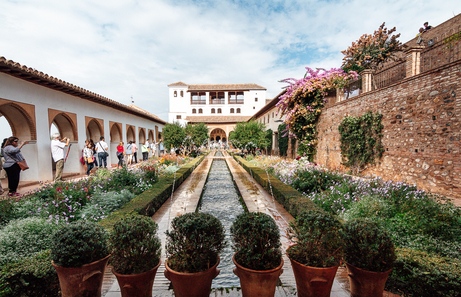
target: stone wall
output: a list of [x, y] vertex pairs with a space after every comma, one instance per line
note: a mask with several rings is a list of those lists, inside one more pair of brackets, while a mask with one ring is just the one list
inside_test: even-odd
[[364, 94], [346, 101], [338, 102], [325, 107], [318, 124], [319, 138], [318, 150], [315, 161], [331, 168], [346, 170], [341, 164], [340, 139], [338, 126], [345, 115], [359, 116], [368, 111], [379, 112], [383, 114], [383, 142], [385, 153], [376, 166], [367, 169], [364, 174], [374, 174], [387, 180], [406, 181], [423, 189], [455, 198], [461, 198], [461, 155], [460, 151], [461, 105], [461, 61], [458, 61], [406, 79], [384, 88]]

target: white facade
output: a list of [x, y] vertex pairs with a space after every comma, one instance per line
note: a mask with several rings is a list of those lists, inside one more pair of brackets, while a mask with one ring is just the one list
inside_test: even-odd
[[223, 116], [251, 116], [261, 109], [265, 105], [266, 99], [266, 89], [256, 84], [233, 84], [211, 85], [188, 85], [180, 82], [169, 85], [169, 123], [178, 122], [184, 125], [187, 123], [186, 117], [191, 116], [212, 116], [216, 117]]
[[[10, 61], [0, 59], [0, 67], [11, 69], [12, 73], [23, 71], [36, 78], [39, 83], [33, 83], [6, 73], [0, 73], [0, 116], [4, 116], [8, 120], [14, 135], [22, 141], [30, 141], [21, 150], [28, 164], [30, 169], [21, 173], [21, 181], [45, 181], [53, 179], [53, 162], [51, 157], [50, 140], [50, 128], [52, 124], [56, 125], [62, 137], [69, 137], [71, 146], [68, 157], [64, 167], [64, 173], [84, 173], [84, 167], [80, 162], [85, 141], [91, 137], [96, 143], [102, 135], [109, 147], [108, 165], [117, 163], [116, 148], [119, 142], [123, 141], [125, 145], [131, 140], [139, 144], [144, 143], [147, 138], [158, 140], [158, 136], [164, 126], [165, 122], [153, 115], [119, 103], [47, 76], [32, 69], [24, 69]], [[54, 84], [68, 91], [73, 91], [75, 95], [51, 88]]]

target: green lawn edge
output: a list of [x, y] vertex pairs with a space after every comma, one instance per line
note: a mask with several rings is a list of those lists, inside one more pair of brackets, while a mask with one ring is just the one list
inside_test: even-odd
[[206, 155], [202, 155], [195, 158], [183, 166], [174, 174], [160, 178], [151, 188], [137, 196], [118, 210], [114, 211], [106, 218], [98, 222], [102, 226], [107, 230], [111, 230], [113, 225], [121, 218], [135, 214], [146, 216], [153, 216], [155, 213], [171, 195], [184, 181], [203, 160]]

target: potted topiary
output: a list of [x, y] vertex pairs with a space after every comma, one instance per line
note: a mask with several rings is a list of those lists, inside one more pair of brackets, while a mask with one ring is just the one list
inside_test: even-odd
[[139, 296], [152, 296], [152, 288], [157, 270], [160, 265], [161, 243], [157, 235], [158, 225], [149, 217], [135, 215], [127, 217], [121, 219], [115, 223], [109, 238], [109, 245], [112, 256], [110, 262], [113, 266], [113, 273], [117, 278], [121, 291], [122, 297]]
[[220, 221], [212, 215], [205, 213], [188, 213], [181, 216], [174, 218], [172, 222], [171, 231], [166, 232], [167, 239], [166, 250], [168, 258], [165, 264], [165, 275], [172, 283], [175, 296], [183, 297], [188, 296], [209, 296], [212, 280], [218, 275], [220, 271], [217, 267], [220, 261], [219, 254], [225, 247], [225, 234], [224, 229]]
[[101, 290], [104, 272], [109, 257], [109, 253], [107, 245], [107, 236], [105, 230], [100, 226], [91, 222], [79, 221], [64, 226], [53, 234], [51, 252], [52, 263], [57, 272], [63, 297], [78, 296], [101, 296]]
[[278, 278], [282, 272], [283, 261], [281, 252], [280, 231], [274, 219], [267, 214], [258, 212], [254, 213], [250, 213], [246, 212], [238, 216], [231, 227], [232, 245], [235, 252], [233, 259], [235, 266], [234, 273], [239, 277], [242, 290], [242, 296], [274, 296]]
[[290, 225], [288, 232], [288, 237], [296, 244], [287, 249], [287, 254], [291, 262], [294, 273], [297, 286], [297, 295], [303, 297], [308, 296], [329, 297], [336, 273], [342, 259], [342, 225], [337, 218], [330, 214], [316, 210], [309, 210], [301, 213]]
[[351, 296], [357, 297], [362, 296], [373, 297], [382, 296], [387, 278], [391, 271], [396, 258], [394, 245], [390, 237], [383, 228], [373, 221], [366, 219], [355, 219], [349, 221], [344, 224], [344, 252], [346, 264], [350, 281], [351, 292]]

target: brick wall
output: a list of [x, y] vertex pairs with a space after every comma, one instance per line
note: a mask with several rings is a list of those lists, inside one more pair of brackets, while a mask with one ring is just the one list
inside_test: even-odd
[[387, 180], [401, 181], [405, 180], [412, 184], [416, 183], [420, 188], [455, 198], [461, 198], [461, 155], [460, 151], [461, 105], [461, 60], [406, 79], [384, 88], [363, 94], [350, 100], [328, 104], [324, 109], [318, 125], [319, 137], [318, 150], [315, 161], [331, 168], [342, 168], [341, 163], [339, 124], [345, 115], [359, 116], [368, 111], [379, 112], [383, 114], [383, 144], [386, 151], [381, 159], [379, 164], [366, 170], [364, 174], [375, 174]]

